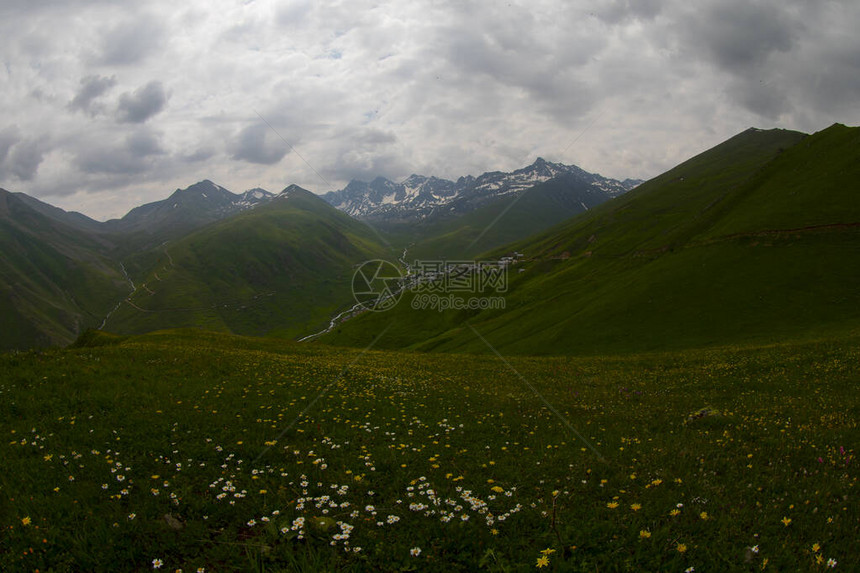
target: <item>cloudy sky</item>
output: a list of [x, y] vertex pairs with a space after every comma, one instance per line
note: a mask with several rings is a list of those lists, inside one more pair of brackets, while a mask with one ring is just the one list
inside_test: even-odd
[[135, 205], [167, 197], [173, 190], [208, 178], [236, 192], [259, 186], [276, 192], [292, 182], [319, 193], [343, 187], [352, 178], [370, 180], [378, 174], [397, 181], [413, 173], [450, 177], [523, 167], [539, 156], [617, 178], [649, 178], [751, 126], [817, 131], [833, 123], [860, 124], [860, 4], [855, 0], [591, 0], [469, 1], [465, 0], [341, 1], [194, 0], [137, 2], [42, 0], [3, 0], [0, 10], [0, 186], [100, 219], [121, 216]]

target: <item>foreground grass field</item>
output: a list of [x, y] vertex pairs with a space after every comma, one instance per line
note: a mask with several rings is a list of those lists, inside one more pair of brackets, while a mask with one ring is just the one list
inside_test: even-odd
[[124, 570], [215, 571], [365, 570], [512, 571], [547, 570], [728, 571], [852, 569], [856, 564], [860, 530], [857, 445], [860, 434], [860, 339], [596, 358], [511, 358], [366, 352], [191, 332], [169, 332], [124, 339], [92, 338], [107, 345], [0, 356], [0, 571]]

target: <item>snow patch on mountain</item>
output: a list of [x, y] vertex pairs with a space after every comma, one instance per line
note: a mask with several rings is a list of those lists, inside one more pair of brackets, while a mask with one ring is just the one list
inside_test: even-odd
[[322, 198], [335, 207], [356, 218], [382, 220], [420, 220], [437, 213], [459, 210], [465, 206], [472, 208], [484, 201], [503, 196], [519, 193], [536, 185], [561, 176], [574, 176], [613, 197], [623, 194], [642, 182], [637, 180], [618, 181], [587, 172], [576, 166], [549, 162], [539, 157], [533, 164], [510, 173], [498, 172], [487, 172], [477, 177], [465, 176], [453, 181], [414, 174], [398, 184], [380, 176], [369, 183], [354, 179], [342, 190], [325, 193]]
[[240, 195], [238, 197], [234, 202], [235, 207], [241, 210], [249, 209], [269, 200], [275, 196], [273, 194], [261, 188], [255, 188], [246, 191]]

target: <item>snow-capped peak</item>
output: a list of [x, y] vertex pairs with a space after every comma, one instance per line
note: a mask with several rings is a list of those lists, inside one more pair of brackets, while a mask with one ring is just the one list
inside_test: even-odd
[[572, 176], [601, 190], [611, 196], [620, 195], [639, 183], [630, 181], [621, 182], [589, 173], [576, 166], [550, 162], [539, 156], [532, 164], [509, 173], [499, 172], [487, 172], [477, 177], [471, 176], [460, 177], [456, 182], [437, 178], [413, 174], [398, 184], [379, 176], [369, 183], [354, 179], [343, 190], [330, 192], [321, 197], [337, 208], [355, 217], [367, 219], [422, 219], [433, 213], [458, 211], [462, 208], [474, 208], [477, 204], [495, 197], [518, 193], [536, 185], [561, 176]]

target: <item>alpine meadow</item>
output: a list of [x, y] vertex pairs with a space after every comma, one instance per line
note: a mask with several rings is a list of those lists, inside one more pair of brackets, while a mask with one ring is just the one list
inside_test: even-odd
[[860, 571], [860, 129], [860, 4], [846, 0], [733, 0], [437, 2], [254, 0], [41, 3], [12, 0], [0, 4], [0, 436], [0, 571], [16, 573], [115, 572], [664, 572], [668, 573]]
[[[298, 188], [126, 260], [136, 288], [99, 329], [86, 330], [69, 348], [12, 352], [1, 357], [3, 568], [9, 570], [316, 570], [713, 570], [810, 569], [851, 562], [860, 527], [856, 504], [860, 345], [860, 229], [856, 197], [860, 130], [837, 125], [811, 136], [789, 131], [749, 130], [625, 194], [482, 258], [495, 259], [516, 251], [503, 310], [423, 310], [408, 302], [423, 295], [410, 292], [389, 312], [354, 311], [308, 343], [282, 339], [303, 323], [319, 330], [336, 304], [305, 315], [289, 304], [299, 295], [302, 309], [314, 309], [317, 300], [346, 300], [350, 262], [390, 254], [382, 236]], [[267, 338], [238, 337], [256, 329]], [[186, 328], [137, 334], [166, 326]]]

